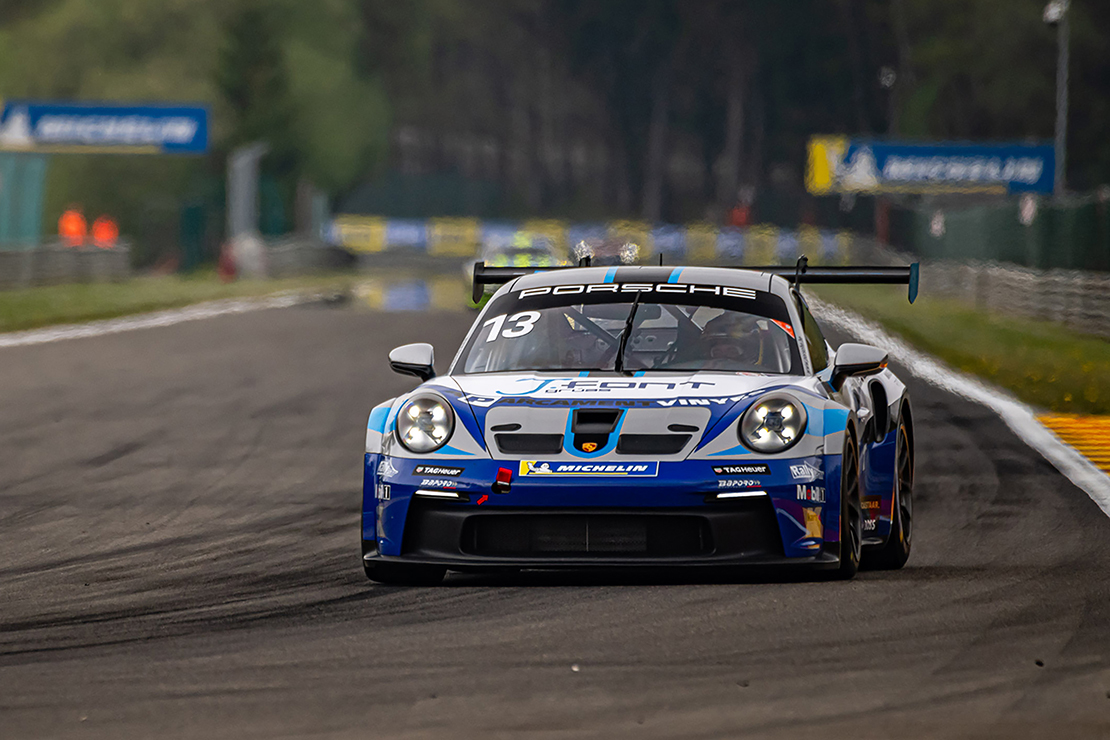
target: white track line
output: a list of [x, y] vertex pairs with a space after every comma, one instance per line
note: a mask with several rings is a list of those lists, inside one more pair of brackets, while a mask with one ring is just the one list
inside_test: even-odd
[[41, 329], [0, 334], [0, 348], [33, 345], [79, 338], [94, 337], [142, 329], [168, 326], [189, 321], [201, 320], [223, 315], [242, 313], [265, 309], [287, 307], [309, 300], [313, 297], [295, 293], [284, 293], [267, 297], [247, 299], [232, 299], [208, 302], [182, 308], [75, 325], [64, 325]]
[[888, 350], [891, 359], [903, 365], [914, 376], [951, 393], [987, 407], [994, 411], [1020, 439], [1042, 455], [1076, 486], [1084, 491], [1110, 517], [1110, 477], [1072, 447], [1064, 442], [1038, 420], [1032, 408], [994, 388], [970, 376], [951, 369], [934, 358], [911, 347], [900, 339], [889, 334], [877, 324], [849, 311], [822, 301], [808, 293], [807, 301], [824, 322], [856, 337], [864, 342]]

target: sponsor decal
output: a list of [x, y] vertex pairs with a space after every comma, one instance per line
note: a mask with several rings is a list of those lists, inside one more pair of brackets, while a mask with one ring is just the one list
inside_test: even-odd
[[658, 389], [667, 390], [690, 389], [697, 390], [704, 386], [716, 386], [714, 382], [689, 380], [679, 381], [629, 379], [625, 380], [575, 379], [549, 379], [522, 378], [515, 381], [536, 383], [535, 387], [518, 392], [498, 391], [497, 395], [502, 397], [527, 396], [542, 392], [548, 394], [640, 389]]
[[756, 480], [740, 479], [726, 479], [718, 481], [718, 489], [733, 488], [751, 488], [760, 486], [762, 483]]
[[[607, 408], [644, 408], [684, 406], [701, 406], [705, 407], [729, 405], [753, 395], [749, 393], [729, 396], [678, 398], [668, 399], [570, 399], [528, 396], [524, 394], [498, 397], [469, 394], [460, 399], [475, 407], [488, 408], [496, 405], [500, 406], [515, 405], [534, 407], [580, 407], [601, 406]], [[592, 381], [595, 385], [570, 391], [559, 389], [542, 391], [542, 393], [608, 393], [613, 391], [642, 389], [654, 383], [648, 382], [643, 383], [619, 381], [603, 382]], [[673, 387], [676, 383], [660, 383]]]
[[807, 501], [815, 503], [825, 503], [825, 491], [824, 487], [796, 485], [796, 496], [798, 501]]
[[421, 481], [420, 486], [422, 488], [446, 489], [451, 490], [456, 489], [456, 482], [451, 480], [439, 479], [430, 479], [426, 478]]
[[795, 338], [795, 334], [792, 326], [785, 322], [777, 320], [772, 320], [772, 322], [788, 334], [791, 338]]
[[390, 500], [391, 488], [389, 484], [378, 484], [376, 487], [375, 495], [378, 500]]
[[464, 472], [464, 468], [456, 467], [439, 466], [429, 465], [417, 465], [414, 470], [414, 475], [425, 475], [441, 477], [455, 477], [460, 475]]
[[882, 503], [882, 497], [864, 497], [861, 502], [861, 507], [864, 513], [864, 518], [862, 524], [863, 531], [875, 531], [879, 520]]
[[377, 477], [382, 478], [397, 475], [399, 471], [394, 467], [389, 458], [384, 458], [380, 463], [377, 469]]
[[823, 526], [821, 520], [821, 514], [819, 509], [811, 508], [808, 507], [803, 509], [806, 530], [807, 536], [814, 538], [823, 538]]
[[725, 465], [713, 466], [713, 472], [719, 476], [746, 475], [770, 475], [771, 473], [768, 463], [748, 463], [744, 464]]
[[682, 294], [689, 295], [706, 294], [750, 300], [756, 300], [756, 290], [729, 286], [668, 283], [599, 283], [590, 285], [579, 284], [539, 287], [521, 290], [517, 295], [519, 299], [541, 295], [570, 295], [600, 293], [641, 293]]
[[823, 476], [822, 470], [806, 462], [796, 465], [791, 465], [790, 470], [792, 477], [796, 480], [802, 480], [808, 482], [812, 482]]
[[587, 464], [532, 461], [521, 461], [519, 471], [520, 476], [614, 476], [637, 477], [655, 477], [658, 473], [658, 462], [642, 463], [591, 463]]

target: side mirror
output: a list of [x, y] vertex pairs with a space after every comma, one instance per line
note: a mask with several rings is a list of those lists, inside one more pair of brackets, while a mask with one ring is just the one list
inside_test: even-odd
[[400, 374], [416, 376], [424, 381], [434, 378], [436, 374], [434, 368], [434, 351], [432, 345], [425, 343], [414, 343], [397, 347], [390, 352], [388, 357], [392, 371]]
[[879, 372], [887, 366], [888, 358], [888, 352], [869, 345], [847, 343], [840, 346], [836, 353], [832, 371], [830, 383], [834, 390], [839, 390], [848, 377], [871, 375]]

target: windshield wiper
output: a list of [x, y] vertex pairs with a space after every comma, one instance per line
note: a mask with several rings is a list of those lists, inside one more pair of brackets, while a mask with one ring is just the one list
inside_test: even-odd
[[637, 292], [624, 327], [620, 335], [614, 366], [614, 371], [624, 374], [632, 374], [624, 372], [623, 365], [624, 355], [627, 341], [632, 329], [637, 309], [642, 293]]

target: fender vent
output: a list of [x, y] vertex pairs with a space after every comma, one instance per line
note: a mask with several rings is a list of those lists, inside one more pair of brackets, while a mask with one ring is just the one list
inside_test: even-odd
[[516, 434], [502, 433], [495, 435], [495, 440], [500, 452], [508, 454], [533, 455], [557, 454], [562, 451], [563, 443], [563, 434]]
[[621, 434], [616, 449], [617, 454], [640, 455], [671, 455], [679, 453], [687, 444], [692, 436], [688, 434]]

